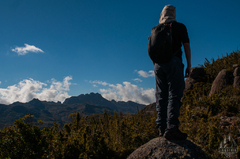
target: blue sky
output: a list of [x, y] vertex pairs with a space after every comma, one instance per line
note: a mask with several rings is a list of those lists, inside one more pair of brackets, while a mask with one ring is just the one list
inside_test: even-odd
[[[153, 65], [148, 55], [147, 49], [148, 39], [152, 27], [158, 24], [158, 19], [163, 7], [168, 4], [176, 6], [177, 21], [184, 23], [188, 30], [192, 55], [192, 67], [198, 66], [204, 63], [205, 59], [216, 59], [240, 48], [240, 23], [239, 19], [240, 13], [239, 7], [240, 1], [234, 0], [226, 1], [195, 1], [189, 0], [183, 1], [171, 0], [165, 1], [127, 0], [115, 1], [103, 0], [99, 1], [95, 0], [33, 0], [2, 0], [0, 3], [0, 28], [1, 32], [0, 45], [0, 103], [8, 104], [16, 101], [27, 102], [33, 98], [37, 98], [48, 101], [63, 101], [67, 97], [94, 92], [102, 94], [105, 98], [126, 101], [130, 100], [144, 104], [148, 104], [154, 102], [155, 80], [153, 74]], [[186, 61], [184, 53], [183, 56], [183, 62], [186, 69]]]

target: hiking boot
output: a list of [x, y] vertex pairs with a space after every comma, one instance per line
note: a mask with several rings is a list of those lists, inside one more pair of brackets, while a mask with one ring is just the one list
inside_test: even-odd
[[159, 131], [159, 137], [163, 137], [163, 136], [165, 132], [165, 128], [167, 127], [160, 127], [158, 124], [156, 127]]
[[163, 136], [167, 139], [170, 140], [186, 140], [188, 135], [186, 133], [182, 133], [179, 129], [175, 130], [167, 130], [164, 134]]
[[164, 133], [164, 131], [161, 131], [160, 127], [158, 130], [159, 130], [159, 137], [163, 137]]

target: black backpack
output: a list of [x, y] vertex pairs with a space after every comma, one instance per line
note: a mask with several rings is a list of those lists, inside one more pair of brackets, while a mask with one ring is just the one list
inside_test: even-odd
[[160, 24], [151, 29], [151, 34], [148, 38], [149, 41], [148, 46], [148, 52], [149, 56], [153, 62], [158, 63], [166, 63], [170, 61], [175, 54], [173, 54], [172, 43], [172, 23], [168, 24]]

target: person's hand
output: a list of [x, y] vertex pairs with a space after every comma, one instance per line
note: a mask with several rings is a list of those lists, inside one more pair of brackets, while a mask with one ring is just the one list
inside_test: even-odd
[[185, 74], [185, 78], [189, 77], [191, 73], [191, 67], [189, 65], [186, 69]]

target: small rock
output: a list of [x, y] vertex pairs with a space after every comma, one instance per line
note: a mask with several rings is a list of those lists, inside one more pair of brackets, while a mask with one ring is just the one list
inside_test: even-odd
[[239, 67], [239, 65], [237, 64], [233, 64], [233, 69], [236, 69], [234, 68]]

